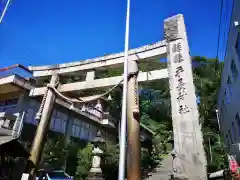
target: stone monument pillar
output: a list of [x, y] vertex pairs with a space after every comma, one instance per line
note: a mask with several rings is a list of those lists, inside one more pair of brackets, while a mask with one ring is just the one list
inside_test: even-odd
[[97, 137], [92, 141], [93, 147], [94, 145], [93, 149], [92, 154], [93, 152], [92, 162], [92, 166], [90, 170], [88, 175], [87, 180], [104, 180], [102, 172], [100, 165], [101, 165], [101, 158], [103, 154], [103, 151], [101, 149], [101, 145], [105, 144], [105, 140], [102, 138], [100, 130], [99, 132], [98, 130]]
[[207, 179], [206, 168], [206, 160], [200, 124], [199, 123], [199, 116], [195, 92], [195, 88], [193, 83], [192, 64], [191, 58], [189, 53], [189, 49], [183, 15], [177, 15], [164, 20], [164, 29], [167, 49], [168, 67], [170, 89], [171, 97], [172, 115], [174, 138], [174, 142], [173, 179], [185, 179], [190, 180], [194, 179], [199, 180]]

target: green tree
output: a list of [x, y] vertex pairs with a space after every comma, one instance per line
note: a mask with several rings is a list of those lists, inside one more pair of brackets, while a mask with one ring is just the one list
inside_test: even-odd
[[75, 179], [78, 180], [84, 180], [86, 178], [91, 167], [92, 150], [93, 147], [91, 143], [88, 143], [86, 147], [82, 149], [80, 149], [78, 150], [77, 159], [78, 159], [77, 162], [77, 166], [75, 175]]
[[76, 171], [76, 169], [78, 162], [78, 157], [77, 159], [78, 155], [79, 149], [83, 148], [87, 146], [87, 142], [82, 141], [80, 142], [74, 138], [72, 138], [68, 145], [67, 163], [66, 167], [66, 171], [69, 175], [74, 176]]
[[48, 137], [48, 138], [44, 147], [43, 155], [42, 160], [42, 166], [46, 168], [60, 169], [64, 166], [67, 153], [67, 149], [65, 149], [63, 136], [58, 136], [54, 137]]
[[106, 180], [118, 179], [118, 172], [119, 154], [119, 149], [118, 144], [114, 144], [110, 142], [107, 141], [103, 149], [104, 149], [104, 154], [103, 156], [102, 163], [101, 167]]
[[[107, 180], [117, 179], [118, 175], [119, 155], [119, 146], [110, 142], [106, 142], [105, 146], [101, 148], [103, 148], [103, 152], [104, 152], [101, 163], [101, 167], [103, 172], [104, 178]], [[79, 149], [78, 154], [78, 163], [75, 176], [76, 180], [82, 180], [86, 178], [88, 174], [91, 167], [92, 151], [93, 146], [89, 143], [85, 148], [81, 149]], [[145, 176], [144, 172], [147, 171], [152, 163], [152, 157], [145, 148], [141, 148], [141, 168], [142, 176]], [[127, 173], [127, 168], [126, 171]]]
[[204, 142], [204, 146], [207, 158], [208, 164], [208, 172], [213, 172], [223, 168], [227, 166], [226, 160], [226, 156], [224, 152], [223, 143], [220, 138], [219, 126], [217, 122], [216, 111], [215, 113], [217, 103], [218, 91], [220, 87], [221, 75], [224, 63], [220, 62], [215, 59], [208, 59], [204, 57], [194, 57], [193, 60], [195, 62], [194, 75], [194, 81], [196, 89], [196, 93], [199, 97], [200, 102], [198, 108], [199, 106], [200, 121], [202, 125], [203, 138]]

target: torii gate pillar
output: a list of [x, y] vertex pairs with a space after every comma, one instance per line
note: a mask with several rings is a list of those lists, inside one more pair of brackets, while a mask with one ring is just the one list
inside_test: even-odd
[[199, 116], [195, 92], [195, 88], [193, 83], [192, 64], [189, 52], [189, 49], [183, 15], [177, 15], [164, 20], [164, 29], [167, 49], [168, 67], [170, 89], [171, 97], [172, 115], [174, 138], [174, 149], [173, 154], [174, 158], [173, 163], [173, 175], [174, 179], [183, 179], [189, 180], [196, 179], [200, 180], [207, 179], [206, 166], [206, 159], [203, 144], [201, 129], [199, 122]]

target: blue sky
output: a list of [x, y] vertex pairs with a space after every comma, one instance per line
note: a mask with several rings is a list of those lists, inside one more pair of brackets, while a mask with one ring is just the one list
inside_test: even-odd
[[[126, 10], [126, 0], [70, 0], [66, 1], [60, 0], [43, 0], [39, 1], [25, 0], [13, 0], [0, 27], [0, 67], [6, 66], [18, 63], [25, 65], [39, 65], [52, 64], [75, 61], [101, 56], [104, 54], [122, 52], [124, 48], [125, 18]], [[130, 48], [135, 48], [140, 46], [158, 41], [163, 39], [163, 21], [167, 17], [181, 13], [184, 15], [186, 23], [191, 55], [200, 55], [210, 57], [216, 57], [216, 53], [220, 6], [220, 0], [131, 0], [130, 37]], [[221, 40], [225, 42], [223, 37], [227, 35], [226, 26], [223, 24]], [[231, 3], [227, 0], [224, 11], [230, 13]], [[229, 16], [223, 16], [223, 20], [228, 19]], [[223, 52], [219, 54], [223, 57]]]

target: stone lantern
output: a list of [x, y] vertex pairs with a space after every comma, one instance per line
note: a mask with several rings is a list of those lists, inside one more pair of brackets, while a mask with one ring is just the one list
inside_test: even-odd
[[93, 148], [93, 152], [92, 150], [93, 155], [92, 160], [92, 166], [90, 170], [88, 175], [87, 180], [104, 180], [102, 172], [100, 165], [101, 165], [101, 158], [103, 154], [103, 150], [100, 148], [107, 142], [102, 138], [100, 130], [99, 132], [98, 130], [97, 137], [90, 143], [92, 143], [94, 147]]

